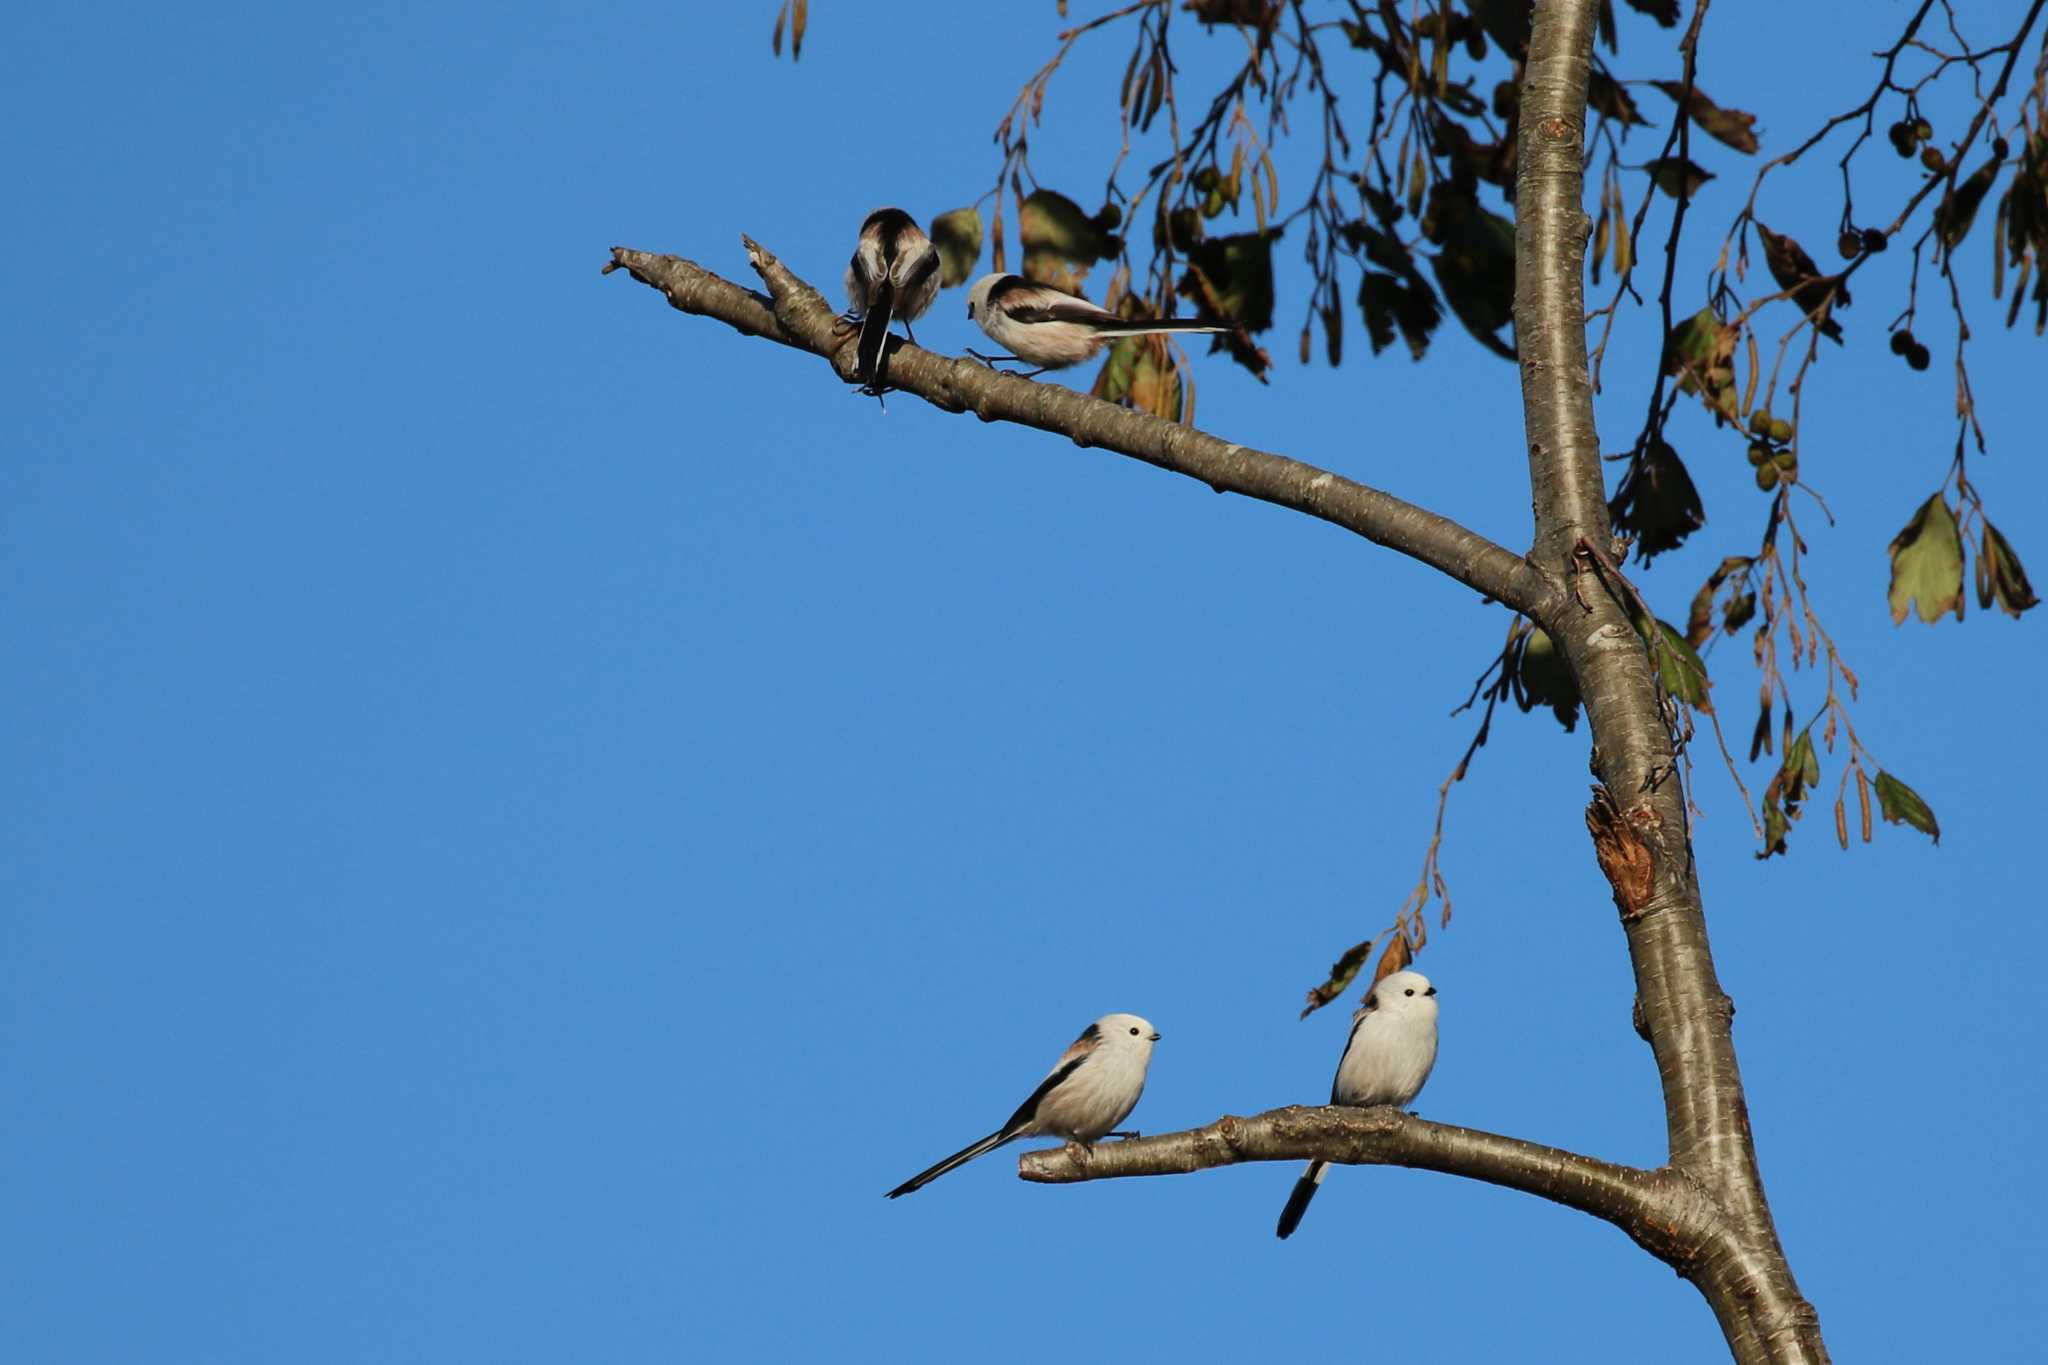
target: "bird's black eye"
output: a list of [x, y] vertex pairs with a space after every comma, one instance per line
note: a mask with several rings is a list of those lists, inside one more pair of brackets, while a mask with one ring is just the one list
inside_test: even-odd
[[1408, 988], [1404, 990], [1404, 995], [1411, 997], [1415, 995], [1415, 992], [1413, 988]]
[[1132, 1036], [1138, 1035], [1140, 1031], [1137, 1027], [1132, 1027], [1129, 1031]]

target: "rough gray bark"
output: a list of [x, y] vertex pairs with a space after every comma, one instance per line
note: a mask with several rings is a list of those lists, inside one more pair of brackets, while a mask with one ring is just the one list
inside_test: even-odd
[[[1535, 526], [1531, 553], [1524, 558], [1438, 515], [1337, 475], [1051, 385], [1032, 382], [903, 343], [890, 356], [890, 383], [947, 410], [1025, 424], [1323, 519], [1414, 558], [1527, 615], [1550, 635], [1571, 667], [1589, 716], [1597, 787], [1586, 816], [1597, 859], [1612, 885], [1634, 971], [1638, 1028], [1651, 1047], [1661, 1082], [1670, 1148], [1666, 1166], [1649, 1171], [1378, 1109], [1293, 1108], [1125, 1142], [1024, 1153], [1022, 1176], [1049, 1183], [1188, 1172], [1252, 1159], [1407, 1165], [1486, 1181], [1548, 1199], [1610, 1221], [1697, 1286], [1711, 1305], [1738, 1362], [1826, 1361], [1816, 1313], [1800, 1294], [1774, 1229], [1757, 1166], [1731, 1034], [1734, 1009], [1715, 976], [1665, 703], [1631, 617], [1632, 594], [1612, 559], [1584, 338], [1582, 166], [1588, 60], [1600, 0], [1537, 0], [1522, 98], [1518, 168], [1516, 329]], [[745, 243], [765, 297], [681, 259], [615, 247], [611, 264], [661, 291], [674, 307], [828, 359], [841, 379], [853, 380], [853, 336], [818, 293], [755, 243]]]

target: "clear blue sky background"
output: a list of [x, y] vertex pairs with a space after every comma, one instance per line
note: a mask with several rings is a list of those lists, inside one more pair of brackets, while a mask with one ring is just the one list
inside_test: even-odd
[[[1001, 1121], [1083, 1023], [1110, 1009], [1146, 1013], [1164, 1033], [1137, 1125], [1158, 1131], [1326, 1094], [1344, 1011], [1296, 1022], [1300, 995], [1339, 948], [1384, 926], [1416, 874], [1434, 798], [1472, 723], [1447, 716], [1502, 635], [1504, 614], [1413, 564], [1322, 526], [1028, 431], [851, 398], [822, 365], [673, 312], [642, 285], [597, 274], [613, 243], [678, 252], [741, 279], [745, 230], [818, 282], [836, 281], [862, 214], [888, 201], [925, 215], [974, 198], [994, 173], [988, 131], [1052, 43], [1054, 8], [819, 4], [801, 65], [768, 55], [772, 3], [463, 7], [372, 3], [341, 9], [24, 10], [0, 55], [6, 177], [0, 728], [0, 1086], [0, 1321], [20, 1362], [1025, 1359], [1055, 1351], [1126, 1360], [1378, 1354], [1470, 1361], [1724, 1358], [1698, 1296], [1610, 1228], [1507, 1192], [1400, 1170], [1340, 1170], [1294, 1241], [1270, 1231], [1293, 1171], [1274, 1166], [1064, 1189], [1020, 1185], [1008, 1151], [895, 1204], [881, 1191]], [[2016, 1359], [2037, 1347], [2042, 916], [2037, 874], [2042, 618], [1891, 627], [1883, 547], [1943, 474], [1953, 437], [1948, 325], [1926, 325], [1937, 366], [1915, 376], [1885, 352], [1881, 325], [1903, 302], [1898, 255], [1859, 281], [1848, 340], [1814, 375], [1804, 467], [1839, 519], [1806, 515], [1816, 598], [1865, 685], [1859, 732], [1938, 809], [1942, 846], [1897, 829], [1844, 856], [1818, 813], [1796, 831], [1794, 858], [1760, 866], [1727, 778], [1703, 761], [1698, 855], [1775, 1214], [1839, 1359]], [[1458, 913], [1421, 962], [1443, 987], [1443, 1051], [1423, 1112], [1638, 1163], [1658, 1161], [1664, 1131], [1612, 906], [1584, 843], [1585, 742], [1542, 717], [1506, 720], [1454, 802], [1445, 853]], [[1358, 329], [1344, 370], [1282, 364], [1269, 388], [1201, 357], [1203, 425], [1386, 486], [1519, 547], [1530, 531], [1514, 372], [1448, 327], [1428, 363], [1367, 356]], [[1907, 11], [1888, 2], [1850, 20], [1734, 3], [1713, 10], [1704, 83], [1724, 103], [1759, 109], [1769, 151], [1869, 88], [1865, 63]], [[1995, 453], [1972, 466], [2001, 526], [2048, 578], [2038, 341], [2003, 332], [1975, 284], [1976, 379]], [[1763, 521], [1738, 445], [1686, 410], [1673, 430], [1709, 497], [1709, 529], [1645, 580], [1666, 615]], [[1105, 168], [1120, 37], [1084, 47], [1057, 86], [1035, 167], [1089, 201]], [[1635, 430], [1656, 341], [1639, 327], [1623, 339], [1600, 412], [1610, 449]], [[1828, 248], [1831, 169], [1768, 191], [1765, 220]], [[1714, 148], [1690, 288], [1747, 186], [1739, 158]], [[1712, 659], [1739, 740], [1755, 685], [1739, 642]], [[919, 333], [943, 350], [974, 341], [951, 293]], [[1677, 75], [1669, 36], [1635, 27], [1633, 70]], [[1983, 223], [1966, 269], [1989, 277]], [[1290, 358], [1297, 301], [1271, 343]]]

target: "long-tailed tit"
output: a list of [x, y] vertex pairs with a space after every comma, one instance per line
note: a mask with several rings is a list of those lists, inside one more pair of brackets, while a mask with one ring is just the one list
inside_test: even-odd
[[857, 352], [858, 372], [865, 388], [878, 391], [883, 385], [886, 346], [891, 319], [901, 319], [911, 340], [910, 323], [928, 311], [940, 286], [941, 256], [917, 223], [905, 212], [893, 207], [874, 210], [865, 220], [845, 277], [850, 316], [861, 321]]
[[1015, 1139], [1050, 1135], [1089, 1145], [1105, 1135], [1137, 1136], [1112, 1132], [1133, 1110], [1142, 1093], [1152, 1049], [1160, 1036], [1143, 1017], [1116, 1012], [1099, 1019], [1082, 1032], [1040, 1084], [1000, 1129], [923, 1171], [886, 1193], [892, 1199], [916, 1190], [973, 1159]]
[[969, 292], [968, 315], [985, 333], [1010, 353], [1007, 357], [980, 357], [984, 359], [1015, 359], [1039, 367], [1033, 373], [1070, 366], [1091, 358], [1107, 343], [1119, 338], [1157, 333], [1223, 333], [1231, 328], [1190, 319], [1133, 319], [1112, 314], [1086, 300], [1012, 274], [988, 274], [976, 281]]
[[[1333, 1084], [1330, 1104], [1352, 1106], [1407, 1105], [1421, 1091], [1432, 1069], [1437, 1050], [1437, 991], [1423, 975], [1407, 970], [1391, 973], [1374, 986], [1354, 1016], [1351, 1033]], [[1312, 1159], [1295, 1186], [1278, 1220], [1277, 1235], [1284, 1240], [1294, 1231], [1325, 1175], [1326, 1163]]]

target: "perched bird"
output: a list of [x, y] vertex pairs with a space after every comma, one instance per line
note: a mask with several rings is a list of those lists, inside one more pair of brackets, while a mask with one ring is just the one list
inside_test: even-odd
[[891, 321], [900, 317], [911, 340], [910, 323], [928, 311], [939, 289], [941, 259], [936, 248], [912, 217], [898, 208], [880, 208], [866, 217], [844, 279], [850, 316], [861, 321], [856, 363], [864, 388], [873, 392], [883, 387], [886, 345]]
[[[1330, 1104], [1362, 1107], [1409, 1104], [1422, 1089], [1431, 1071], [1437, 1051], [1437, 990], [1419, 973], [1405, 970], [1392, 973], [1377, 982], [1354, 1017], [1352, 1029], [1333, 1084]], [[1312, 1159], [1295, 1186], [1278, 1220], [1277, 1235], [1284, 1240], [1294, 1231], [1324, 1177], [1327, 1163]]]
[[1031, 373], [1070, 366], [1089, 359], [1110, 341], [1123, 337], [1162, 333], [1218, 333], [1231, 328], [1190, 319], [1131, 319], [1107, 312], [1086, 300], [1012, 274], [988, 274], [977, 280], [970, 290], [967, 315], [1011, 354], [981, 360], [1014, 359], [1039, 367]]
[[1112, 1131], [1132, 1112], [1142, 1093], [1153, 1046], [1160, 1036], [1148, 1021], [1135, 1015], [1114, 1012], [1087, 1026], [1029, 1097], [1000, 1129], [923, 1171], [887, 1193], [892, 1199], [916, 1190], [965, 1163], [1014, 1139], [1050, 1135], [1088, 1144], [1104, 1136], [1137, 1136]]

